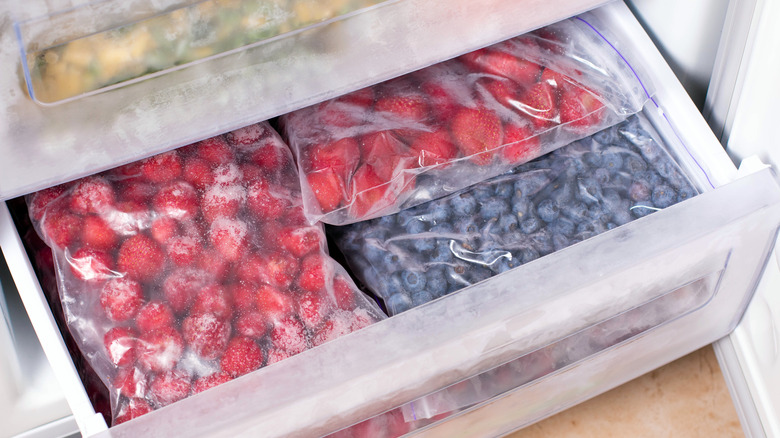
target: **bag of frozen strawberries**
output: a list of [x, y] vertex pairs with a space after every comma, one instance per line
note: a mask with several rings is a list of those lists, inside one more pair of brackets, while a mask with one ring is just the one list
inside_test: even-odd
[[258, 369], [365, 326], [383, 317], [376, 306], [361, 294], [342, 267], [328, 256], [323, 226], [306, 224], [298, 179], [290, 151], [267, 123], [260, 123], [96, 175], [28, 195], [27, 201], [31, 218], [38, 234], [53, 249], [60, 296], [67, 325], [83, 354], [110, 391], [113, 423], [117, 424]]
[[585, 23], [571, 19], [383, 83], [348, 94], [286, 115], [281, 118], [283, 132], [297, 158], [304, 199], [304, 210], [309, 221], [341, 225], [390, 214], [445, 195], [504, 172], [518, 165], [612, 125], [641, 109], [649, 95], [621, 54]]

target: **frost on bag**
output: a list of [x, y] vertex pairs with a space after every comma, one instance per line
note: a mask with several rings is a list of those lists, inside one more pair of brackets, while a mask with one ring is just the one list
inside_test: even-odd
[[31, 218], [39, 234], [53, 249], [58, 277], [59, 293], [68, 327], [83, 353], [111, 392], [113, 424], [118, 424], [363, 327], [381, 318], [381, 312], [359, 292], [343, 268], [327, 255], [323, 226], [308, 226], [303, 215], [299, 185], [290, 151], [268, 124], [261, 123], [71, 183], [35, 193], [27, 199]]
[[330, 228], [335, 242], [344, 254], [354, 274], [375, 294], [383, 299], [390, 314], [396, 314], [473, 284], [693, 196], [697, 192], [668, 154], [657, 142], [646, 119], [636, 115], [615, 126], [566, 146], [495, 178], [446, 197], [408, 209], [396, 214], [346, 226]]
[[340, 225], [385, 215], [434, 199], [502, 173], [518, 165], [612, 125], [640, 110], [647, 96], [633, 72], [614, 49], [581, 22], [565, 21], [390, 81], [285, 115], [281, 119], [285, 135], [298, 160], [306, 216], [310, 220]]

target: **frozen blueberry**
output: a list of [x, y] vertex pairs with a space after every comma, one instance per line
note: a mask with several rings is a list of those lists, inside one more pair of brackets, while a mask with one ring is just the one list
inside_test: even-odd
[[622, 169], [623, 163], [623, 159], [620, 154], [616, 153], [606, 153], [602, 155], [602, 168], [607, 170], [611, 173], [617, 172]]
[[412, 245], [414, 249], [418, 252], [424, 252], [434, 250], [436, 241], [434, 238], [425, 238], [419, 237], [414, 239], [413, 240]]
[[395, 225], [395, 219], [394, 215], [387, 215], [389, 216], [384, 216], [376, 219], [376, 224], [383, 227], [388, 228], [389, 228]]
[[602, 162], [602, 158], [600, 154], [592, 152], [586, 152], [583, 156], [583, 160], [588, 166], [596, 168], [601, 166]]
[[601, 185], [603, 185], [610, 181], [610, 171], [604, 168], [598, 168], [600, 169], [597, 169], [593, 172], [592, 177]]
[[592, 221], [585, 221], [578, 224], [576, 230], [576, 235], [582, 239], [586, 239], [594, 236], [598, 234], [598, 230], [597, 225], [600, 222]]
[[637, 218], [643, 217], [655, 211], [655, 208], [650, 205], [646, 202], [640, 202], [642, 201], [634, 203], [630, 208], [630, 211], [633, 216]]
[[453, 260], [453, 254], [449, 247], [449, 240], [438, 240], [431, 256], [431, 260], [435, 262], [449, 262]]
[[539, 219], [535, 216], [529, 216], [520, 223], [520, 229], [523, 233], [527, 234], [531, 234], [537, 232], [541, 227], [541, 223]]
[[512, 211], [517, 217], [521, 219], [526, 216], [528, 212], [532, 210], [533, 206], [532, 202], [528, 199], [524, 197], [514, 197], [512, 200]]
[[546, 255], [552, 253], [554, 250], [553, 243], [551, 239], [551, 235], [548, 231], [544, 229], [540, 231], [529, 236], [534, 247], [541, 255]]
[[561, 234], [565, 236], [571, 236], [574, 234], [576, 227], [574, 223], [569, 219], [565, 217], [558, 217], [552, 222], [551, 227], [551, 231], [556, 234]]
[[373, 239], [379, 241], [384, 241], [387, 237], [389, 233], [388, 228], [377, 226], [371, 226], [366, 228], [362, 235], [364, 239]]
[[606, 146], [619, 143], [620, 141], [617, 130], [612, 128], [600, 131], [592, 136], [594, 140], [602, 145]]
[[645, 182], [651, 188], [660, 184], [663, 182], [662, 178], [656, 172], [652, 170], [647, 170], [634, 175], [635, 180]]
[[415, 218], [411, 218], [406, 224], [405, 229], [408, 234], [418, 234], [426, 231], [427, 226], [424, 222]]
[[595, 178], [589, 177], [578, 179], [579, 193], [579, 197], [584, 201], [590, 203], [597, 202], [601, 199], [602, 195], [602, 190], [601, 185]]
[[550, 199], [556, 204], [559, 209], [570, 203], [574, 198], [575, 191], [576, 185], [573, 181], [566, 181], [557, 188], [550, 193]]
[[387, 268], [391, 268], [391, 270], [395, 270], [399, 264], [401, 260], [399, 256], [393, 252], [389, 251], [385, 251], [382, 257], [380, 264]]
[[572, 244], [571, 243], [568, 237], [561, 234], [554, 234], [552, 237], [552, 243], [554, 251], [558, 251], [567, 247]]
[[467, 269], [465, 277], [469, 282], [471, 284], [475, 284], [487, 279], [493, 276], [493, 273], [489, 269], [482, 266], [477, 265], [473, 265]]
[[507, 200], [513, 198], [515, 191], [513, 182], [504, 182], [502, 183], [496, 184], [494, 190], [497, 197]]
[[655, 206], [659, 208], [665, 208], [675, 203], [677, 198], [677, 194], [674, 189], [667, 185], [664, 184], [656, 186], [653, 190], [652, 195], [652, 201]]
[[401, 282], [400, 275], [396, 272], [393, 273], [386, 278], [388, 279], [382, 279], [382, 283], [385, 284], [385, 289], [386, 293], [385, 296], [391, 296], [397, 294], [404, 294], [404, 289]]
[[[405, 228], [407, 224], [414, 219], [417, 215], [416, 209], [409, 209], [403, 210], [396, 214], [396, 220], [397, 224]], [[418, 222], [420, 221], [415, 221]]]
[[508, 213], [503, 213], [500, 217], [496, 225], [496, 229], [503, 233], [508, 233], [514, 231], [518, 226], [518, 222], [517, 218], [514, 214]]
[[[543, 170], [537, 170], [521, 174], [518, 179], [514, 182], [515, 196], [526, 197], [532, 197], [543, 188], [550, 183], [550, 178], [547, 171]], [[548, 166], [543, 159], [531, 163], [539, 164], [543, 168]]]
[[432, 301], [434, 297], [431, 292], [426, 290], [422, 290], [413, 293], [411, 297], [414, 306], [418, 306]]
[[455, 264], [447, 266], [445, 269], [447, 282], [451, 285], [458, 286], [461, 288], [469, 285], [470, 284], [464, 276], [466, 274], [467, 268], [466, 266], [460, 263]]
[[520, 249], [515, 258], [519, 258], [520, 262], [524, 264], [534, 260], [540, 258], [539, 252], [533, 248], [529, 247], [524, 248]]
[[641, 158], [637, 156], [633, 155], [628, 155], [623, 161], [623, 166], [626, 171], [633, 175], [643, 171], [647, 170], [647, 163]]
[[498, 273], [502, 273], [512, 269], [521, 265], [522, 264], [517, 257], [506, 258], [508, 257], [503, 257], [495, 263], [493, 267]]
[[379, 246], [366, 241], [364, 241], [365, 243], [363, 246], [361, 253], [370, 261], [374, 263], [379, 262], [383, 262], [384, 258], [388, 253], [385, 249]]
[[503, 199], [499, 198], [492, 198], [483, 202], [480, 208], [480, 215], [483, 219], [487, 220], [500, 217], [503, 214], [509, 211], [509, 207]]
[[411, 270], [405, 270], [401, 272], [401, 278], [402, 284], [405, 290], [409, 292], [416, 292], [424, 289], [426, 283], [426, 279], [424, 274], [420, 272]]
[[649, 184], [643, 180], [635, 180], [631, 185], [628, 190], [628, 195], [631, 200], [636, 201], [645, 201], [650, 199], [651, 195], [651, 190]]
[[563, 215], [567, 217], [573, 221], [578, 223], [588, 219], [588, 208], [586, 204], [582, 202], [578, 201], [574, 201], [562, 207], [561, 211]]
[[450, 211], [447, 204], [444, 202], [437, 202], [430, 205], [430, 215], [432, 222], [437, 224], [446, 222], [450, 217]]
[[473, 214], [476, 210], [477, 206], [477, 202], [474, 197], [467, 193], [462, 193], [455, 196], [450, 199], [450, 204], [454, 213], [458, 216], [469, 216]]
[[540, 202], [537, 206], [536, 210], [539, 218], [548, 223], [550, 223], [558, 217], [560, 209], [553, 200], [548, 198]]
[[492, 198], [494, 194], [494, 190], [492, 186], [488, 184], [479, 184], [472, 187], [468, 192], [476, 199], [478, 203], [483, 203]]
[[678, 197], [677, 201], [680, 202], [684, 201], [693, 197], [696, 196], [697, 192], [696, 191], [693, 187], [689, 186], [683, 186], [685, 187], [681, 187], [678, 191]]
[[426, 273], [426, 289], [432, 293], [435, 298], [446, 294], [448, 285], [447, 286], [446, 274], [444, 268], [440, 266], [432, 266]]
[[474, 235], [480, 231], [479, 227], [474, 219], [470, 217], [466, 217], [457, 221], [454, 225], [455, 232], [462, 235]]
[[394, 314], [398, 314], [406, 311], [412, 308], [414, 304], [413, 303], [409, 296], [403, 293], [396, 293], [389, 297], [386, 303], [388, 308], [390, 312]]

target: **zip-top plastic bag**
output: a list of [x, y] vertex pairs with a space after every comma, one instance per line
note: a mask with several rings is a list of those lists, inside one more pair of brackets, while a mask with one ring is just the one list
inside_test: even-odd
[[31, 219], [39, 235], [53, 250], [60, 298], [68, 328], [89, 363], [110, 391], [113, 424], [118, 424], [273, 363], [384, 318], [379, 308], [358, 290], [344, 269], [328, 256], [323, 225], [308, 225], [303, 215], [301, 195], [293, 159], [289, 149], [267, 123], [260, 123], [89, 177], [32, 194], [27, 199]]
[[319, 220], [337, 226], [390, 214], [435, 199], [505, 172], [518, 165], [619, 122], [642, 108], [649, 95], [622, 56], [598, 34], [581, 22], [570, 19], [386, 82], [281, 116], [283, 133], [297, 158], [304, 199], [304, 211], [311, 224]]
[[328, 228], [356, 278], [363, 282], [368, 290], [383, 300], [390, 316], [443, 296], [693, 196], [698, 193], [668, 153], [659, 143], [653, 129], [641, 115], [636, 115], [617, 125], [520, 166], [510, 172], [448, 196], [387, 216], [346, 226]]

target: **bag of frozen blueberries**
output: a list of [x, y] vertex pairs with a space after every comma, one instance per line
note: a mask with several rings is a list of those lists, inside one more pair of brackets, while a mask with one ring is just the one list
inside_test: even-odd
[[335, 225], [343, 225], [390, 214], [435, 199], [505, 172], [514, 167], [614, 124], [640, 110], [649, 97], [645, 84], [640, 83], [635, 71], [605, 38], [580, 20], [570, 19], [383, 83], [281, 116], [283, 133], [298, 160], [305, 214], [311, 223], [319, 221]]
[[323, 225], [309, 225], [303, 214], [301, 193], [291, 151], [267, 123], [259, 123], [89, 177], [34, 193], [26, 198], [30, 216], [37, 232], [53, 251], [60, 299], [67, 325], [81, 352], [110, 391], [112, 424], [118, 424], [286, 358], [382, 319], [383, 313], [359, 291], [344, 269], [328, 256]]

